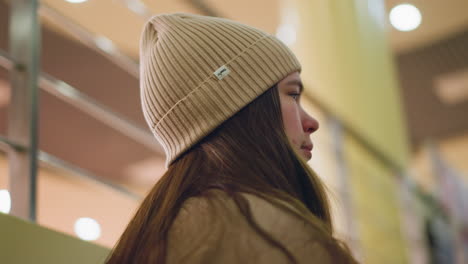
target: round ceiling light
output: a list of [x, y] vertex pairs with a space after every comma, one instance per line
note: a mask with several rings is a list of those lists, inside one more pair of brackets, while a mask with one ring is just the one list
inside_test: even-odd
[[389, 16], [390, 22], [397, 30], [402, 31], [411, 31], [417, 29], [421, 23], [422, 19], [421, 13], [418, 8], [413, 5], [409, 4], [401, 4], [394, 7], [391, 11]]
[[4, 190], [0, 190], [0, 212], [7, 214], [10, 212], [11, 206], [11, 199], [9, 191], [2, 189]]
[[66, 0], [67, 2], [72, 3], [82, 3], [87, 1], [89, 0]]
[[74, 228], [75, 232], [78, 236], [80, 238], [84, 240], [90, 241], [95, 240], [99, 238], [101, 234], [101, 229], [99, 223], [95, 220], [91, 218], [79, 218], [75, 223]]

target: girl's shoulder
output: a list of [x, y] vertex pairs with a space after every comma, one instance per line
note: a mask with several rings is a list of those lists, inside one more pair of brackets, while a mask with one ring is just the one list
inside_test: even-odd
[[[255, 259], [254, 263], [288, 263], [287, 259], [284, 253], [265, 239], [245, 216], [232, 196], [223, 191], [214, 190], [202, 196], [189, 198], [182, 206], [169, 232], [169, 259], [175, 260], [167, 263], [179, 263], [189, 259], [192, 264], [194, 259], [200, 259], [202, 264], [204, 257], [213, 258], [224, 263], [236, 263], [246, 260], [250, 263]], [[314, 257], [320, 257], [322, 263], [327, 263], [325, 252], [318, 242], [315, 229], [299, 217], [283, 207], [288, 206], [295, 210], [291, 205], [279, 206], [263, 198], [250, 194], [242, 193], [249, 206], [253, 221], [261, 231], [266, 233], [286, 247], [298, 260], [311, 260], [311, 253]]]
[[[186, 222], [203, 221], [210, 221], [223, 222], [231, 224], [243, 224], [245, 216], [239, 206], [239, 202], [236, 203], [236, 199], [224, 191], [215, 189], [209, 191], [202, 196], [192, 197], [186, 200], [182, 206], [175, 221]], [[255, 220], [262, 224], [266, 228], [290, 223], [291, 222], [299, 223], [304, 222], [301, 217], [297, 217], [300, 213], [298, 209], [284, 201], [275, 198], [267, 199], [248, 193], [239, 193], [243, 200], [247, 202], [249, 210]]]
[[[186, 200], [180, 210], [175, 222], [179, 224], [190, 223], [195, 224], [199, 220], [201, 225], [210, 222], [217, 222], [236, 226], [237, 225], [248, 224], [248, 220], [245, 219], [245, 209], [244, 214], [235, 198], [224, 191], [215, 189], [208, 192], [202, 196], [192, 197]], [[304, 217], [300, 217], [301, 213], [298, 209], [284, 201], [271, 197], [269, 200], [250, 193], [239, 193], [243, 200], [248, 203], [248, 208], [254, 220], [265, 229], [273, 229], [281, 227], [285, 227], [293, 225], [298, 228], [307, 228], [309, 221], [304, 221]], [[277, 231], [283, 231], [281, 228]]]

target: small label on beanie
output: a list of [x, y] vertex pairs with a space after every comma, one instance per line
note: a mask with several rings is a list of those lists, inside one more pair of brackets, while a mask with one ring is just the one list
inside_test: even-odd
[[230, 73], [230, 70], [224, 65], [222, 66], [214, 72], [214, 75], [219, 79], [217, 80], [221, 80], [225, 77]]

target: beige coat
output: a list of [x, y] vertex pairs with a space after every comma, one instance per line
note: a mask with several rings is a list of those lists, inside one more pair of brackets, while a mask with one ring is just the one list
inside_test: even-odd
[[[226, 264], [237, 263], [255, 263], [264, 264], [289, 263], [285, 254], [280, 250], [272, 246], [257, 233], [248, 223], [237, 207], [233, 200], [220, 191], [213, 191], [213, 198], [191, 198], [187, 200], [177, 216], [169, 233], [167, 264], [174, 264], [188, 263], [197, 264], [222, 263]], [[332, 258], [321, 245], [317, 242], [314, 229], [311, 225], [277, 207], [265, 200], [252, 195], [244, 194], [249, 202], [254, 218], [261, 227], [282, 244], [293, 254], [299, 263], [333, 263]]]

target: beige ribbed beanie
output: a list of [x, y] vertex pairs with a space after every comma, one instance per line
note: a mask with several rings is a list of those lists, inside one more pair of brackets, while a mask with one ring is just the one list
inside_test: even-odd
[[144, 27], [140, 44], [140, 82], [142, 106], [145, 118], [154, 135], [164, 148], [166, 155], [166, 167], [192, 146], [268, 89], [292, 72], [299, 71], [301, 66], [292, 52], [277, 38], [254, 28], [226, 19], [188, 14], [166, 14], [152, 17]]

